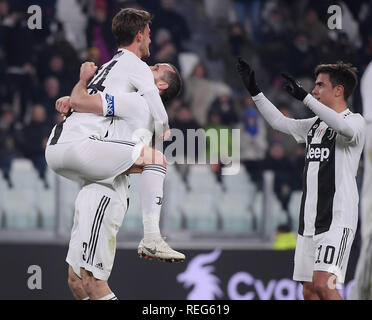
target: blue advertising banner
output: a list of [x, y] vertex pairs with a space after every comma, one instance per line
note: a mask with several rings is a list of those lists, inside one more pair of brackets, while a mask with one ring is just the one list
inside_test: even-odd
[[[112, 290], [120, 300], [302, 300], [302, 285], [292, 280], [294, 251], [254, 250], [222, 250], [217, 248], [213, 250], [182, 250], [186, 255], [186, 262], [172, 264], [149, 260], [139, 258], [135, 249], [118, 250], [109, 283]], [[74, 299], [68, 288], [68, 266], [65, 261], [67, 246], [51, 245], [0, 245], [2, 285], [0, 292], [0, 299], [20, 299], [25, 300], [50, 299], [56, 300]], [[345, 284], [339, 288], [342, 296], [347, 299], [351, 288], [357, 257], [352, 251], [350, 258]]]

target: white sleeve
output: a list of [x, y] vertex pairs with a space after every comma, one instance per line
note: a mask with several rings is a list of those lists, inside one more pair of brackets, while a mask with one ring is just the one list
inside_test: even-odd
[[308, 132], [314, 123], [317, 118], [303, 119], [291, 119], [285, 116], [265, 97], [263, 93], [260, 93], [252, 98], [261, 114], [270, 125], [274, 129], [293, 136], [298, 143], [302, 143], [306, 142]]
[[147, 69], [137, 73], [136, 74], [132, 73], [129, 76], [129, 80], [137, 89], [139, 94], [143, 96], [147, 103], [155, 122], [155, 128], [158, 128], [155, 132], [163, 133], [168, 127], [168, 116], [163, 103], [159, 94], [159, 91], [155, 84], [153, 75], [149, 67], [147, 71]]
[[133, 114], [133, 110], [139, 109], [142, 105], [146, 103], [144, 99], [137, 92], [125, 93], [124, 92], [114, 96], [106, 93], [99, 92], [102, 102], [102, 108], [104, 116], [114, 116], [119, 117], [124, 119], [131, 116]]
[[99, 92], [97, 93], [100, 95], [102, 103], [102, 112], [103, 116], [108, 117], [114, 116], [116, 115], [115, 104], [115, 97], [107, 93]]
[[361, 143], [364, 144], [364, 142], [366, 131], [366, 122], [364, 118], [359, 114], [350, 114], [345, 116], [345, 120], [348, 124], [349, 126], [353, 128], [354, 134], [351, 138], [345, 138], [349, 144], [356, 145]]
[[340, 114], [328, 107], [323, 104], [316, 99], [309, 93], [304, 100], [304, 104], [312, 110], [322, 120], [330, 127], [340, 134], [344, 136], [350, 140], [354, 139], [355, 134], [357, 134], [357, 129], [352, 127], [348, 121], [346, 121], [347, 116]]

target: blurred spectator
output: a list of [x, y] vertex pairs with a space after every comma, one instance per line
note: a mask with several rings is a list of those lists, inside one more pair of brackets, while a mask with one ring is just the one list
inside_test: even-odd
[[172, 64], [178, 69], [181, 71], [179, 66], [178, 59], [178, 55], [177, 50], [173, 42], [169, 41], [165, 41], [158, 49], [154, 57], [154, 64], [158, 63], [162, 63], [166, 62]]
[[335, 41], [331, 41], [328, 48], [329, 48], [328, 55], [327, 53], [326, 58], [330, 61], [337, 61], [341, 60], [351, 64], [356, 65], [358, 60], [358, 58], [356, 50], [352, 47], [348, 37], [347, 33], [343, 32], [339, 32], [337, 35], [337, 39]]
[[157, 63], [163, 63], [165, 62], [173, 64], [181, 73], [182, 71], [179, 64], [178, 57], [178, 52], [174, 42], [172, 41], [172, 37], [171, 33], [166, 29], [162, 28], [157, 31], [153, 40], [150, 46], [151, 55], [146, 62], [150, 65], [153, 65]]
[[22, 129], [21, 130], [18, 135], [18, 143], [23, 154], [27, 158], [31, 160], [36, 170], [38, 171], [40, 179], [42, 179], [45, 188], [49, 187], [48, 183], [46, 179], [46, 166], [47, 166], [44, 153], [48, 138], [51, 130], [50, 126], [47, 122], [47, 116], [46, 111], [43, 105], [37, 104], [32, 107], [32, 113], [31, 122]]
[[289, 46], [289, 53], [287, 57], [288, 61], [287, 62], [288, 70], [295, 78], [310, 76], [313, 72], [314, 68], [318, 63], [319, 60], [316, 48], [312, 46], [310, 42], [308, 37], [305, 32], [298, 32]]
[[56, 52], [55, 54], [51, 55], [46, 64], [44, 70], [40, 70], [43, 72], [40, 76], [42, 81], [47, 81], [47, 79], [52, 77], [57, 79], [59, 83], [59, 94], [63, 96], [66, 95], [70, 95], [73, 84], [74, 77], [72, 77], [68, 67], [66, 67], [65, 61], [62, 55]]
[[209, 117], [209, 124], [205, 128], [207, 137], [206, 140], [206, 156], [207, 162], [210, 162], [212, 170], [216, 176], [218, 182], [221, 186], [224, 191], [225, 187], [222, 182], [222, 167], [229, 165], [229, 155], [232, 155], [233, 151], [233, 143], [232, 139], [231, 128], [228, 127], [222, 124], [221, 118], [219, 114], [215, 113], [211, 113]]
[[[284, 150], [285, 156], [292, 160], [296, 157], [295, 154], [297, 146], [298, 145], [295, 139], [291, 136], [278, 131], [273, 129], [270, 125], [268, 128], [268, 141], [271, 143], [277, 142], [281, 143], [282, 146]], [[281, 113], [285, 116], [289, 118], [294, 118], [292, 113], [290, 109], [285, 106], [279, 106], [278, 108]]]
[[209, 110], [211, 105], [218, 95], [221, 90], [226, 90], [226, 85], [208, 79], [206, 73], [205, 67], [203, 63], [198, 63], [195, 67], [193, 73], [189, 78], [184, 80], [185, 97], [185, 102], [189, 104], [192, 112], [193, 116], [200, 126], [201, 127], [205, 127], [207, 124], [207, 119]]
[[43, 99], [41, 101], [46, 110], [46, 115], [48, 124], [52, 124], [54, 121], [55, 116], [57, 112], [55, 108], [55, 103], [58, 98], [62, 96], [60, 92], [60, 84], [59, 80], [55, 77], [49, 77], [44, 81], [44, 90], [42, 95]]
[[[28, 29], [24, 13], [18, 9], [13, 9], [8, 15], [3, 18], [2, 25], [2, 30], [4, 41], [4, 50], [6, 65], [6, 81], [8, 93], [6, 102], [13, 104], [19, 97], [19, 104], [16, 116], [22, 121], [27, 109], [29, 100], [35, 100], [35, 83], [34, 79], [36, 74], [36, 70], [33, 64], [36, 59], [37, 42], [35, 38], [35, 34], [32, 30]], [[3, 4], [3, 14], [6, 14], [6, 5]]]
[[265, 169], [273, 171], [275, 176], [274, 181], [274, 192], [276, 195], [287, 218], [287, 224], [291, 229], [293, 226], [292, 219], [289, 210], [289, 203], [292, 191], [293, 179], [292, 169], [292, 165], [290, 161], [285, 154], [283, 146], [280, 141], [274, 141], [271, 145], [269, 149], [269, 153], [267, 158], [265, 161]]
[[[195, 163], [198, 163], [198, 146], [196, 141], [188, 141], [188, 130], [195, 130], [199, 129], [198, 124], [192, 116], [190, 109], [186, 105], [182, 105], [178, 108], [175, 119], [170, 123], [170, 128], [181, 130], [183, 136], [184, 142], [183, 151], [184, 151], [183, 155], [178, 155], [182, 157], [182, 158], [176, 160], [175, 167], [179, 171], [187, 189], [190, 190], [188, 179], [189, 166], [188, 155], [193, 155]], [[191, 146], [195, 149], [190, 150]]]
[[274, 243], [274, 250], [291, 250], [295, 249], [296, 245], [296, 235], [294, 234], [289, 226], [285, 224], [283, 224], [278, 226]]
[[100, 65], [110, 60], [116, 50], [116, 45], [112, 33], [111, 24], [111, 20], [108, 14], [107, 4], [106, 0], [95, 0], [93, 9], [93, 13], [88, 22], [87, 33], [87, 38], [88, 48], [94, 47], [98, 49], [100, 53]]
[[204, 4], [204, 10], [207, 17], [209, 21], [213, 27], [218, 27], [222, 28], [226, 26], [230, 22], [231, 18], [231, 14], [235, 13], [232, 0], [222, 0], [218, 1], [212, 0], [203, 0]]
[[61, 23], [63, 27], [64, 33], [67, 40], [76, 51], [80, 53], [80, 57], [83, 57], [86, 49], [87, 49], [87, 40], [86, 33], [88, 14], [87, 16], [89, 4], [93, 1], [89, 0], [56, 0], [56, 17]]
[[259, 41], [261, 22], [261, 10], [262, 0], [252, 0], [248, 1], [244, 0], [234, 0], [235, 12], [239, 23], [244, 26], [244, 28], [250, 35], [253, 41]]
[[267, 130], [264, 121], [256, 109], [250, 95], [245, 98], [247, 107], [242, 116], [242, 120], [238, 127], [240, 130], [240, 148], [241, 146], [240, 156], [242, 163], [245, 167], [252, 181], [256, 186], [258, 190], [262, 190], [263, 182], [262, 172], [268, 146], [267, 137]]
[[237, 57], [241, 56], [250, 61], [251, 61], [255, 53], [255, 48], [254, 43], [251, 42], [248, 35], [241, 24], [237, 23], [233, 23], [228, 26], [226, 39], [220, 47], [214, 49], [208, 46], [207, 49], [208, 58], [213, 60], [217, 59], [221, 59], [224, 63], [225, 71], [224, 79], [227, 84], [234, 89], [238, 90], [243, 91], [243, 87], [241, 81], [236, 72]]
[[272, 79], [282, 71], [286, 69], [286, 63], [289, 52], [288, 45], [293, 37], [293, 25], [288, 18], [288, 7], [286, 7], [282, 1], [279, 5], [279, 1], [266, 1], [263, 8], [262, 17], [261, 42], [259, 48], [261, 59], [264, 61], [270, 61], [270, 67], [267, 71]]
[[101, 60], [100, 52], [96, 47], [92, 47], [88, 49], [87, 52], [86, 60], [95, 63], [95, 65], [100, 66]]
[[297, 144], [296, 148], [295, 146], [294, 156], [291, 160], [292, 164], [292, 170], [293, 168], [292, 175], [293, 176], [292, 183], [292, 188], [294, 192], [294, 190], [301, 191], [303, 190], [303, 172], [305, 163], [306, 149], [304, 144]]
[[319, 20], [319, 16], [316, 10], [310, 8], [304, 12], [305, 15], [305, 19], [299, 19], [299, 27], [306, 32], [307, 36], [309, 40], [309, 44], [314, 47], [321, 46], [325, 44], [329, 41], [328, 30], [325, 24]]
[[0, 169], [2, 172], [3, 176], [7, 183], [9, 188], [11, 188], [12, 184], [10, 176], [10, 172], [12, 160], [16, 157], [15, 143], [14, 138], [14, 130], [15, 118], [13, 112], [9, 109], [4, 109], [1, 111], [0, 122]]
[[231, 94], [230, 90], [227, 87], [226, 90], [222, 90], [218, 95], [216, 99], [212, 104], [210, 108], [210, 113], [218, 114], [221, 120], [221, 124], [227, 126], [232, 127], [237, 124], [239, 120]]
[[61, 32], [59, 32], [54, 35], [52, 39], [44, 44], [43, 50], [39, 57], [37, 66], [40, 74], [40, 81], [43, 82], [52, 72], [50, 63], [53, 57], [57, 56], [61, 57], [63, 66], [63, 75], [70, 75], [71, 80], [72, 78], [71, 88], [78, 78], [80, 66], [80, 60], [77, 53], [71, 44], [69, 43]]
[[175, 0], [160, 0], [160, 7], [158, 11], [155, 15], [151, 25], [152, 32], [156, 35], [157, 32], [161, 29], [167, 29], [170, 33], [175, 46], [178, 52], [184, 51], [183, 42], [189, 40], [191, 35], [186, 19], [180, 14], [176, 10], [176, 4]]

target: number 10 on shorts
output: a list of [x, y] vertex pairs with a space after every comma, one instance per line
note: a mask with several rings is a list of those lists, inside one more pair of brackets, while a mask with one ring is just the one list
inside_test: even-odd
[[[325, 247], [325, 251], [323, 257], [323, 262], [326, 264], [332, 264], [334, 259], [335, 251], [335, 247], [329, 245]], [[315, 260], [316, 265], [317, 263], [321, 263], [321, 257], [323, 246], [324, 245], [320, 245], [317, 249], [318, 252], [316, 262]]]

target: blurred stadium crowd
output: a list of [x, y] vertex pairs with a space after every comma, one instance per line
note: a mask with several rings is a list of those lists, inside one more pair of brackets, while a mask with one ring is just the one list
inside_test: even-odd
[[[305, 150], [292, 139], [270, 129], [258, 113], [251, 99], [243, 89], [235, 69], [236, 57], [243, 56], [254, 64], [260, 86], [268, 97], [287, 116], [297, 118], [310, 116], [309, 111], [286, 95], [281, 88], [280, 72], [287, 71], [299, 79], [307, 90], [311, 91], [314, 83], [313, 70], [317, 64], [335, 62], [339, 60], [352, 63], [358, 67], [360, 76], [372, 57], [372, 1], [355, 0], [351, 1], [269, 0], [176, 0], [127, 1], [123, 0], [0, 0], [0, 168], [10, 188], [13, 184], [9, 176], [12, 160], [24, 156], [32, 161], [46, 187], [44, 148], [50, 131], [56, 122], [62, 121], [55, 109], [55, 99], [69, 94], [78, 79], [80, 63], [88, 60], [100, 65], [109, 60], [116, 50], [111, 31], [112, 16], [122, 7], [137, 7], [146, 9], [153, 14], [151, 56], [147, 62], [151, 65], [160, 62], [171, 62], [180, 69], [184, 82], [183, 93], [167, 106], [171, 127], [183, 130], [202, 128], [241, 128], [241, 161], [258, 189], [262, 188], [262, 171], [271, 168], [275, 173], [275, 193], [286, 211], [292, 190], [301, 190], [301, 179]], [[327, 8], [337, 2], [343, 9], [343, 30], [329, 30], [327, 26]], [[42, 30], [30, 30], [27, 26], [27, 7], [32, 4], [40, 5], [42, 13]], [[352, 111], [362, 112], [360, 89], [356, 91], [350, 102]], [[220, 169], [218, 165], [211, 167], [219, 178]], [[187, 183], [187, 169], [183, 177]]]

